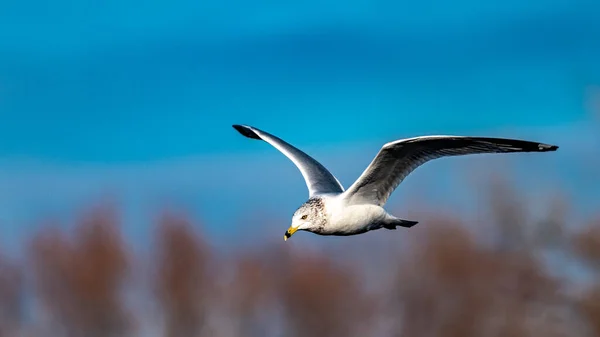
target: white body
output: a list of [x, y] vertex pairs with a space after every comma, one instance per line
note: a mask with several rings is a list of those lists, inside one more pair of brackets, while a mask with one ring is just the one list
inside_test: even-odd
[[392, 217], [380, 206], [368, 204], [352, 205], [348, 205], [342, 194], [332, 196], [322, 196], [325, 206], [325, 213], [327, 217], [327, 226], [317, 234], [328, 235], [351, 235], [360, 234], [370, 230], [379, 229], [384, 220]]

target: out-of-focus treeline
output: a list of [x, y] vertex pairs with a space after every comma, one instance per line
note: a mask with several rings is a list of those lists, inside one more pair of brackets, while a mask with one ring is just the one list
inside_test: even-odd
[[135, 254], [123, 236], [118, 208], [95, 208], [77, 223], [74, 230], [68, 232], [57, 226], [45, 226], [33, 234], [20, 259], [0, 258], [0, 336], [163, 336], [176, 337], [199, 336], [274, 336], [309, 337], [371, 336], [442, 337], [600, 336], [600, 217], [578, 225], [570, 223], [568, 200], [555, 196], [542, 215], [528, 215], [528, 202], [506, 183], [498, 183], [489, 188], [489, 215], [472, 224], [457, 215], [431, 211], [411, 230], [381, 231], [350, 238], [315, 237], [310, 247], [299, 246], [296, 236], [285, 244], [281, 238], [284, 229], [253, 238], [254, 244], [236, 248], [226, 254], [214, 247], [202, 230], [205, 224], [195, 222], [185, 216], [165, 212], [153, 225], [154, 235], [149, 253]]

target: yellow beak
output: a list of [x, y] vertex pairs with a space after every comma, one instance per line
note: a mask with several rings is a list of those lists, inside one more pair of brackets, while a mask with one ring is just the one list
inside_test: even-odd
[[285, 232], [284, 237], [284, 241], [288, 241], [286, 240], [293, 235], [297, 230], [297, 227], [291, 227]]

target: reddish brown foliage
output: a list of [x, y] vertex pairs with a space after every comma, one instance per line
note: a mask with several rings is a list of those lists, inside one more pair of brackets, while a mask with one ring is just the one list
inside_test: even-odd
[[[600, 224], [597, 220], [576, 235], [573, 240], [575, 252], [597, 272], [600, 272]], [[595, 336], [600, 336], [600, 275], [597, 274], [593, 284], [589, 290], [585, 291], [579, 302], [579, 306], [580, 310], [589, 323], [592, 330]]]
[[592, 224], [576, 235], [574, 239], [574, 247], [576, 252], [588, 263], [594, 267], [600, 269], [600, 222], [596, 221], [598, 222]]
[[224, 292], [224, 297], [229, 303], [229, 311], [235, 336], [265, 336], [269, 327], [267, 318], [272, 315], [265, 315], [273, 304], [273, 300], [276, 294], [277, 279], [268, 265], [269, 258], [263, 252], [249, 251], [245, 251], [238, 255], [233, 263], [235, 272], [233, 276], [233, 282], [227, 286]]
[[271, 281], [267, 278], [268, 272], [261, 262], [255, 256], [240, 256], [239, 260], [235, 261], [236, 265], [236, 281], [231, 288], [236, 290], [236, 300], [238, 308], [244, 315], [251, 315], [266, 294], [267, 289], [266, 288]]
[[409, 255], [399, 273], [397, 284], [397, 312], [404, 312], [398, 336], [438, 336], [459, 337], [480, 336], [490, 331], [497, 331], [500, 336], [528, 336], [527, 330], [528, 316], [534, 306], [543, 301], [551, 300], [556, 292], [553, 282], [546, 277], [536, 262], [527, 254], [491, 250], [479, 244], [465, 230], [457, 225], [429, 224], [432, 228], [419, 243], [413, 254]]
[[[391, 236], [404, 236], [402, 251], [355, 237], [327, 253], [291, 243], [272, 243], [257, 236], [257, 246], [243, 248], [230, 260], [216, 253], [186, 218], [167, 215], [160, 220], [152, 255], [142, 255], [153, 268], [154, 294], [164, 319], [164, 335], [181, 337], [196, 336], [380, 336], [439, 337], [501, 336], [586, 336], [586, 328], [600, 336], [600, 281], [597, 277], [581, 299], [559, 293], [561, 283], [549, 276], [539, 257], [544, 247], [552, 246], [562, 250], [565, 233], [565, 210], [554, 206], [529, 233], [525, 224], [529, 223], [527, 211], [510, 189], [501, 186], [495, 190], [491, 199], [492, 216], [469, 232], [463, 224], [445, 218], [421, 220], [419, 227], [409, 231], [385, 232]], [[130, 335], [132, 316], [127, 315], [119, 290], [124, 280], [139, 282], [141, 278], [126, 278], [131, 262], [121, 241], [118, 223], [114, 213], [105, 210], [93, 213], [78, 223], [72, 237], [59, 230], [46, 230], [36, 235], [31, 246], [32, 278], [39, 300], [53, 325], [44, 327], [40, 335], [93, 336]], [[0, 261], [0, 328], [6, 328], [6, 321], [20, 322], [19, 308], [22, 285], [16, 267]], [[600, 226], [593, 224], [572, 240], [574, 250], [593, 267], [600, 264]], [[498, 245], [481, 241], [481, 232], [492, 233]], [[314, 237], [314, 244], [326, 246], [330, 238]], [[151, 330], [160, 331], [160, 324], [141, 316], [142, 321], [151, 321]], [[392, 283], [385, 285], [391, 280], [384, 275], [394, 275]]]
[[156, 285], [157, 297], [161, 305], [165, 318], [167, 336], [177, 337], [198, 336], [205, 325], [206, 314], [210, 282], [212, 275], [208, 274], [207, 265], [209, 261], [208, 250], [201, 238], [192, 229], [191, 224], [182, 218], [169, 215], [162, 219], [157, 235], [157, 264]]
[[23, 287], [22, 284], [23, 280], [19, 267], [0, 256], [0, 336], [15, 336], [22, 323], [22, 311], [21, 299]]
[[307, 252], [297, 255], [291, 260], [289, 272], [282, 278], [283, 282], [280, 286], [280, 296], [283, 302], [288, 323], [285, 334], [289, 336], [363, 336], [365, 332], [374, 309], [359, 281], [348, 268], [344, 268], [326, 256], [312, 254]]
[[586, 319], [589, 323], [592, 330], [595, 336], [600, 336], [600, 282], [595, 287], [586, 292], [583, 297], [579, 303], [580, 309]]
[[115, 215], [111, 212], [103, 210], [89, 215], [77, 226], [74, 239], [70, 240], [60, 231], [49, 231], [41, 233], [34, 239], [32, 247], [32, 256], [36, 283], [39, 297], [54, 319], [57, 329], [64, 329], [67, 336], [106, 336], [119, 335], [127, 330], [128, 320], [120, 296], [120, 287], [127, 271], [126, 254], [121, 240]]

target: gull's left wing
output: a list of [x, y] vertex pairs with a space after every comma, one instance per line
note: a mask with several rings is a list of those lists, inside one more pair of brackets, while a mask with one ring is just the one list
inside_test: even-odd
[[391, 194], [402, 181], [415, 169], [428, 161], [443, 157], [473, 154], [494, 153], [529, 152], [540, 152], [555, 151], [559, 147], [535, 142], [512, 139], [456, 136], [441, 136], [425, 136], [399, 140], [385, 144], [371, 163], [358, 179], [344, 192], [343, 196], [349, 204], [372, 204], [383, 206]]

